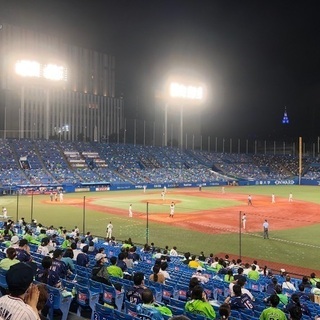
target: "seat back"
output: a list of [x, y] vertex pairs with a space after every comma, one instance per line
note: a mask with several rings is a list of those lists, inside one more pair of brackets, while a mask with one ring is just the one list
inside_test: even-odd
[[186, 316], [192, 320], [206, 320], [207, 318], [205, 316], [193, 313], [187, 312], [186, 311]]
[[89, 279], [89, 289], [91, 292], [100, 293], [98, 294], [102, 293], [102, 284], [99, 282], [95, 281], [91, 279]]
[[93, 315], [93, 320], [113, 320], [114, 318], [114, 309], [102, 305], [98, 303], [96, 303], [94, 308]]
[[171, 297], [174, 297], [174, 292], [175, 294], [174, 287], [167, 285], [162, 285], [162, 302], [167, 302], [167, 303], [169, 302]]
[[116, 307], [119, 311], [120, 309], [121, 311], [124, 298], [124, 292], [117, 291], [114, 287], [106, 285], [107, 284], [102, 284], [102, 296], [103, 302]]
[[137, 314], [136, 306], [135, 304], [128, 302], [130, 301], [125, 301], [125, 309], [126, 313], [134, 317], [136, 317], [138, 313]]
[[62, 320], [66, 320], [67, 319], [70, 306], [72, 299], [71, 295], [67, 296], [63, 296], [62, 292], [60, 289], [52, 287], [47, 285], [46, 287], [48, 291], [48, 297], [47, 306], [49, 307], [49, 311], [50, 319], [52, 319], [54, 310], [60, 310], [62, 313]]
[[187, 299], [187, 293], [189, 289], [188, 286], [181, 285], [177, 285], [177, 299], [184, 301], [188, 300]]

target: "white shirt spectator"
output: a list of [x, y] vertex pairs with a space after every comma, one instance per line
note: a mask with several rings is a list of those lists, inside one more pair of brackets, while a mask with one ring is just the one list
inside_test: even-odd
[[173, 247], [170, 251], [170, 255], [173, 256], [178, 256], [178, 254], [176, 250], [176, 247]]

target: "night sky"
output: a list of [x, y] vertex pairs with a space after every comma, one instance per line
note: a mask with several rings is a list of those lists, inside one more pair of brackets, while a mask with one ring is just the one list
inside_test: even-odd
[[[160, 90], [167, 74], [174, 69], [192, 74], [208, 84], [208, 99], [202, 108], [203, 122], [203, 134], [228, 137], [278, 138], [302, 136], [306, 139], [317, 137], [320, 133], [320, 28], [318, 1], [263, 1], [161, 0], [128, 1], [90, 0], [0, 0], [0, 18], [9, 23], [30, 28], [62, 38], [66, 42], [115, 55], [117, 66], [117, 95], [123, 94], [126, 102], [126, 116], [131, 118], [152, 119], [154, 115], [154, 108], [163, 102], [154, 102], [155, 91]], [[285, 126], [280, 123], [286, 105], [290, 124]]]

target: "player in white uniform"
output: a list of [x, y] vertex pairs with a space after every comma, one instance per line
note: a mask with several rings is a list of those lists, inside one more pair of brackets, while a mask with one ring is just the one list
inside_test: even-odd
[[251, 205], [252, 207], [252, 198], [250, 194], [248, 197], [248, 205]]
[[132, 204], [130, 204], [129, 207], [129, 217], [132, 218], [133, 216], [132, 208]]
[[275, 203], [275, 196], [276, 195], [272, 194], [272, 203]]
[[144, 193], [146, 193], [146, 190], [147, 186], [145, 184], [143, 187]]
[[289, 202], [293, 202], [293, 196], [291, 192], [289, 195], [289, 199], [288, 200]]
[[59, 193], [59, 198], [60, 202], [63, 202], [63, 196], [64, 198], [63, 192], [61, 189]]
[[7, 210], [4, 206], [2, 209], [2, 214], [4, 219], [5, 218], [6, 220], [7, 216]]
[[165, 199], [165, 192], [163, 190], [161, 193], [161, 197], [164, 202]]
[[111, 220], [107, 226], [107, 238], [109, 238], [109, 240], [112, 236], [113, 226], [111, 222]]
[[242, 217], [242, 226], [245, 231], [246, 228], [246, 218], [247, 220], [245, 212]]
[[174, 202], [171, 202], [170, 208], [170, 212], [169, 217], [173, 218], [174, 214], [175, 206]]

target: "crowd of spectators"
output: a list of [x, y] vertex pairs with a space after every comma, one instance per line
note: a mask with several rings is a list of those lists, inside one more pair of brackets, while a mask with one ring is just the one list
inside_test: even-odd
[[[44, 307], [36, 308], [41, 289], [34, 285], [31, 292], [26, 293], [34, 277], [38, 283], [42, 283], [46, 286], [58, 288], [66, 295], [74, 294], [66, 290], [66, 283], [75, 279], [79, 281], [93, 281], [114, 287], [125, 295], [125, 300], [139, 313], [154, 319], [167, 319], [173, 315], [183, 314], [187, 317], [194, 313], [202, 315], [209, 319], [215, 319], [218, 313], [223, 319], [239, 318], [243, 315], [250, 315], [251, 319], [270, 319], [270, 315], [276, 315], [280, 319], [286, 319], [287, 314], [293, 319], [301, 319], [313, 317], [319, 312], [320, 308], [314, 301], [316, 296], [320, 296], [320, 280], [315, 273], [297, 279], [282, 270], [277, 274], [265, 266], [261, 268], [256, 260], [244, 262], [240, 259], [230, 259], [228, 255], [222, 257], [211, 254], [207, 256], [202, 251], [199, 255], [179, 254], [176, 245], [170, 251], [168, 245], [164, 250], [153, 245], [135, 246], [130, 238], [122, 242], [118, 241], [113, 237], [102, 239], [94, 238], [89, 231], [85, 236], [81, 236], [77, 227], [69, 232], [63, 228], [45, 227], [34, 221], [27, 223], [22, 218], [17, 224], [9, 219], [1, 227], [1, 249], [0, 274], [5, 274], [10, 296], [6, 295], [6, 288], [1, 288], [0, 308], [4, 308], [11, 313], [15, 312], [10, 305], [10, 297], [22, 297], [25, 302], [20, 305], [19, 310], [26, 310], [32, 319], [37, 319], [39, 309], [45, 314], [48, 310]], [[126, 311], [125, 302], [119, 311]], [[119, 309], [118, 305], [111, 303], [111, 307]], [[104, 303], [102, 294], [100, 304]]]
[[[0, 176], [2, 185], [11, 186], [19, 184], [29, 185], [37, 184], [72, 183], [88, 182], [86, 183], [102, 182], [136, 184], [204, 183], [221, 181], [226, 182], [232, 179], [255, 179], [260, 180], [289, 178], [298, 175], [299, 171], [298, 157], [290, 155], [221, 153], [196, 150], [188, 150], [182, 151], [178, 148], [168, 147], [138, 146], [127, 144], [108, 144], [84, 142], [31, 140], [0, 139]], [[302, 177], [313, 180], [320, 178], [320, 169], [319, 158], [305, 157], [303, 163]], [[21, 163], [22, 158], [26, 159]]]

